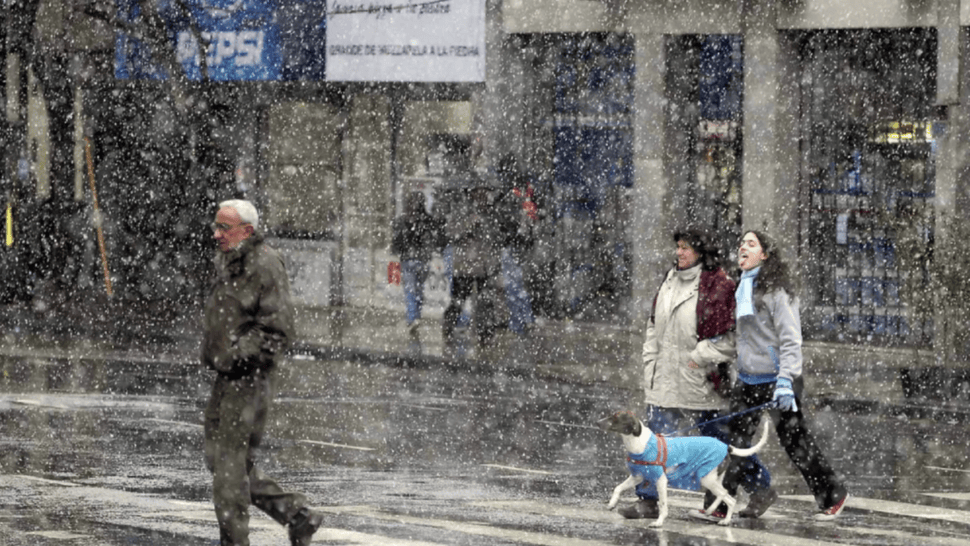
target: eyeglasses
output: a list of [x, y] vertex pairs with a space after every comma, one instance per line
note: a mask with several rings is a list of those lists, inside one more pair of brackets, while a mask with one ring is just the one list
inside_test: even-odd
[[228, 232], [237, 227], [248, 225], [250, 225], [246, 223], [242, 223], [234, 225], [231, 225], [223, 223], [214, 222], [211, 225], [213, 232], [217, 232], [221, 231], [224, 232]]

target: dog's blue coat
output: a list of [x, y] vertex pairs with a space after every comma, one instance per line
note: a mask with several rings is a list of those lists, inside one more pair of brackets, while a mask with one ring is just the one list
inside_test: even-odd
[[[698, 490], [700, 478], [714, 469], [724, 460], [728, 453], [728, 446], [719, 440], [708, 437], [679, 437], [673, 438], [665, 437], [668, 452], [666, 463], [668, 486], [677, 489]], [[657, 461], [657, 436], [652, 434], [643, 453], [636, 454], [630, 453], [626, 463], [631, 475], [640, 477], [644, 482], [656, 483], [663, 471], [663, 466], [639, 463]]]

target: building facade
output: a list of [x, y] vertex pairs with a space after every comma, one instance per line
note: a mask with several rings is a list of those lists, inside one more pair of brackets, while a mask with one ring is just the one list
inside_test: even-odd
[[[873, 0], [861, 3], [820, 0], [486, 0], [484, 81], [336, 82], [331, 81], [203, 82], [221, 122], [205, 135], [221, 158], [227, 180], [199, 194], [215, 199], [232, 192], [258, 201], [268, 230], [290, 256], [297, 295], [307, 307], [348, 305], [404, 308], [388, 251], [391, 224], [406, 191], [424, 191], [432, 202], [447, 191], [449, 177], [468, 169], [491, 174], [503, 158], [512, 157], [535, 189], [542, 214], [529, 267], [538, 311], [551, 317], [610, 322], [641, 330], [656, 287], [672, 260], [672, 230], [686, 223], [703, 223], [718, 233], [729, 260], [742, 230], [756, 228], [775, 234], [803, 277], [802, 312], [804, 335], [818, 358], [844, 358], [851, 347], [855, 358], [895, 362], [962, 363], [968, 351], [961, 325], [967, 314], [958, 302], [966, 293], [968, 188], [968, 88], [963, 63], [967, 48], [970, 2], [959, 0]], [[442, 308], [447, 297], [445, 266], [438, 260], [428, 284], [431, 311]], [[101, 52], [114, 39], [110, 29], [100, 28], [86, 47]], [[123, 85], [134, 96], [160, 84]], [[163, 128], [163, 114], [148, 113]]]
[[[970, 5], [960, 1], [912, 2], [879, 1], [856, 5], [824, 0], [796, 2], [695, 0], [686, 2], [617, 0], [563, 2], [511, 0], [503, 5], [503, 27], [511, 40], [521, 42], [521, 36], [569, 36], [595, 33], [635, 44], [632, 119], [633, 171], [626, 238], [633, 246], [629, 320], [640, 323], [669, 257], [671, 229], [687, 220], [713, 226], [730, 250], [741, 230], [757, 228], [776, 234], [803, 277], [802, 315], [805, 338], [821, 349], [851, 345], [899, 362], [964, 361], [967, 341], [959, 334], [963, 304], [944, 302], [964, 288], [952, 272], [966, 263], [952, 253], [964, 244], [967, 184], [965, 103], [968, 97], [964, 66]], [[501, 58], [512, 66], [500, 73], [528, 72], [533, 54], [528, 47]], [[936, 346], [936, 356], [893, 349]]]

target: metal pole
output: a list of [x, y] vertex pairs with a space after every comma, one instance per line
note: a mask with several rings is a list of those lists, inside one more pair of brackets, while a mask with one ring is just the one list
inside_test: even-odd
[[112, 287], [110, 278], [106, 248], [103, 232], [103, 219], [99, 209], [92, 155], [90, 139], [86, 136], [84, 139], [86, 161], [94, 214], [93, 215], [94, 224], [96, 229], [101, 258], [105, 283], [106, 293], [110, 298], [113, 294]]

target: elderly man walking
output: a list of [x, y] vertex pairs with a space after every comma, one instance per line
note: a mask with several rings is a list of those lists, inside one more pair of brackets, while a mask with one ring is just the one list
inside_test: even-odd
[[293, 333], [294, 322], [285, 267], [278, 253], [264, 243], [258, 228], [258, 213], [250, 202], [241, 199], [221, 202], [212, 227], [219, 249], [215, 258], [216, 273], [205, 305], [202, 363], [216, 372], [210, 400], [205, 413], [205, 459], [213, 477], [213, 495], [222, 546], [249, 546], [249, 505], [254, 504], [282, 525], [288, 526], [291, 543], [295, 546], [307, 546], [322, 520], [322, 515], [310, 509], [304, 495], [286, 491], [255, 467], [254, 452], [261, 440], [273, 394], [274, 369], [283, 357]]

